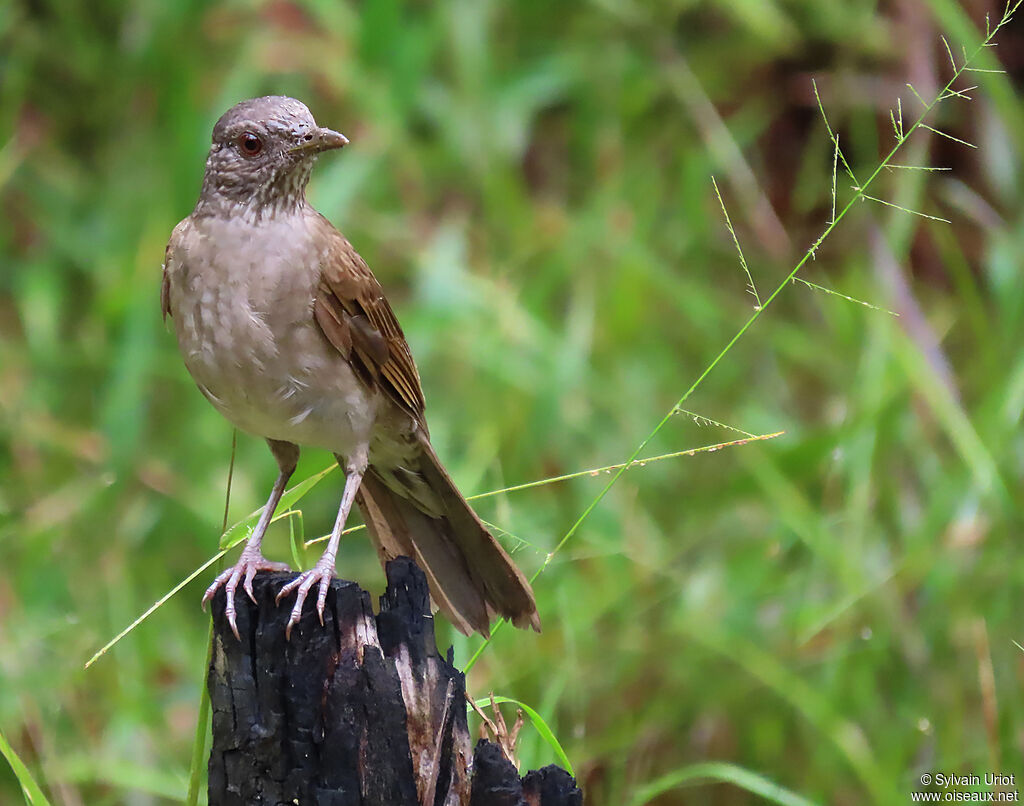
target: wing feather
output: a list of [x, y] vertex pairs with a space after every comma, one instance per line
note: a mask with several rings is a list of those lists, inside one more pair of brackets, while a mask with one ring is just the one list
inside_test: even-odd
[[167, 317], [172, 314], [170, 300], [170, 280], [168, 270], [168, 264], [171, 258], [172, 245], [174, 241], [174, 236], [177, 232], [177, 228], [165, 250], [165, 256], [162, 268], [162, 276], [160, 298], [162, 318], [166, 322]]
[[424, 412], [425, 402], [417, 369], [401, 328], [378, 282], [364, 261], [344, 237], [324, 218], [317, 214], [314, 224], [318, 237], [328, 244], [321, 270], [319, 293], [314, 305], [314, 316], [329, 341], [351, 362], [358, 376], [371, 387], [379, 388], [398, 405], [409, 413], [425, 428]]

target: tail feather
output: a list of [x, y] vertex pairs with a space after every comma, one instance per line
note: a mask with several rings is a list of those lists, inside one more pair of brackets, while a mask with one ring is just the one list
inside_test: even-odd
[[362, 480], [357, 500], [382, 563], [402, 554], [411, 555], [425, 572], [435, 603], [461, 632], [468, 635], [475, 631], [488, 636], [491, 619], [498, 616], [506, 617], [519, 627], [541, 630], [531, 586], [504, 549], [490, 533], [459, 492], [424, 436], [421, 441], [422, 451], [418, 469], [421, 477], [443, 505], [443, 513], [427, 512], [411, 498], [402, 495], [370, 468]]

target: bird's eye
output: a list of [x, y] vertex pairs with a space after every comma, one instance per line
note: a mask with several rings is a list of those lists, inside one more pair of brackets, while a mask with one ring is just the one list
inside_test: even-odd
[[245, 132], [236, 139], [236, 143], [241, 153], [245, 156], [250, 157], [254, 157], [261, 153], [263, 149], [263, 143], [260, 137], [251, 132]]

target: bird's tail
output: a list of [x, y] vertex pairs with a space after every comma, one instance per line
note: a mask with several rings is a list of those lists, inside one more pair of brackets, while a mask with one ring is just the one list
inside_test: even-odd
[[386, 484], [379, 472], [370, 467], [362, 480], [357, 500], [382, 563], [404, 554], [412, 557], [425, 572], [434, 602], [462, 633], [469, 635], [475, 631], [487, 636], [492, 618], [505, 617], [521, 628], [531, 627], [540, 632], [540, 622], [531, 586], [505, 550], [490, 533], [457, 489], [425, 437], [420, 442], [422, 449], [417, 476], [430, 489], [431, 497], [440, 504], [429, 512], [423, 504], [395, 490], [396, 483]]

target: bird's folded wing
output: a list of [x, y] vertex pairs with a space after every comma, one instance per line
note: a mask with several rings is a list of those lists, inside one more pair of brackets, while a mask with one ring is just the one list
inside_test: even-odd
[[162, 267], [162, 277], [160, 299], [162, 316], [165, 322], [168, 316], [173, 314], [170, 299], [170, 264], [173, 258], [177, 243], [179, 242], [188, 224], [189, 219], [184, 219], [176, 225], [165, 249], [164, 261]]
[[371, 388], [379, 388], [397, 404], [408, 412], [425, 428], [424, 411], [425, 403], [416, 366], [400, 326], [378, 282], [363, 260], [343, 236], [325, 219], [318, 215], [314, 226], [321, 230], [318, 234], [329, 246], [325, 252], [314, 310], [316, 320], [330, 342], [350, 361], [357, 375]]

